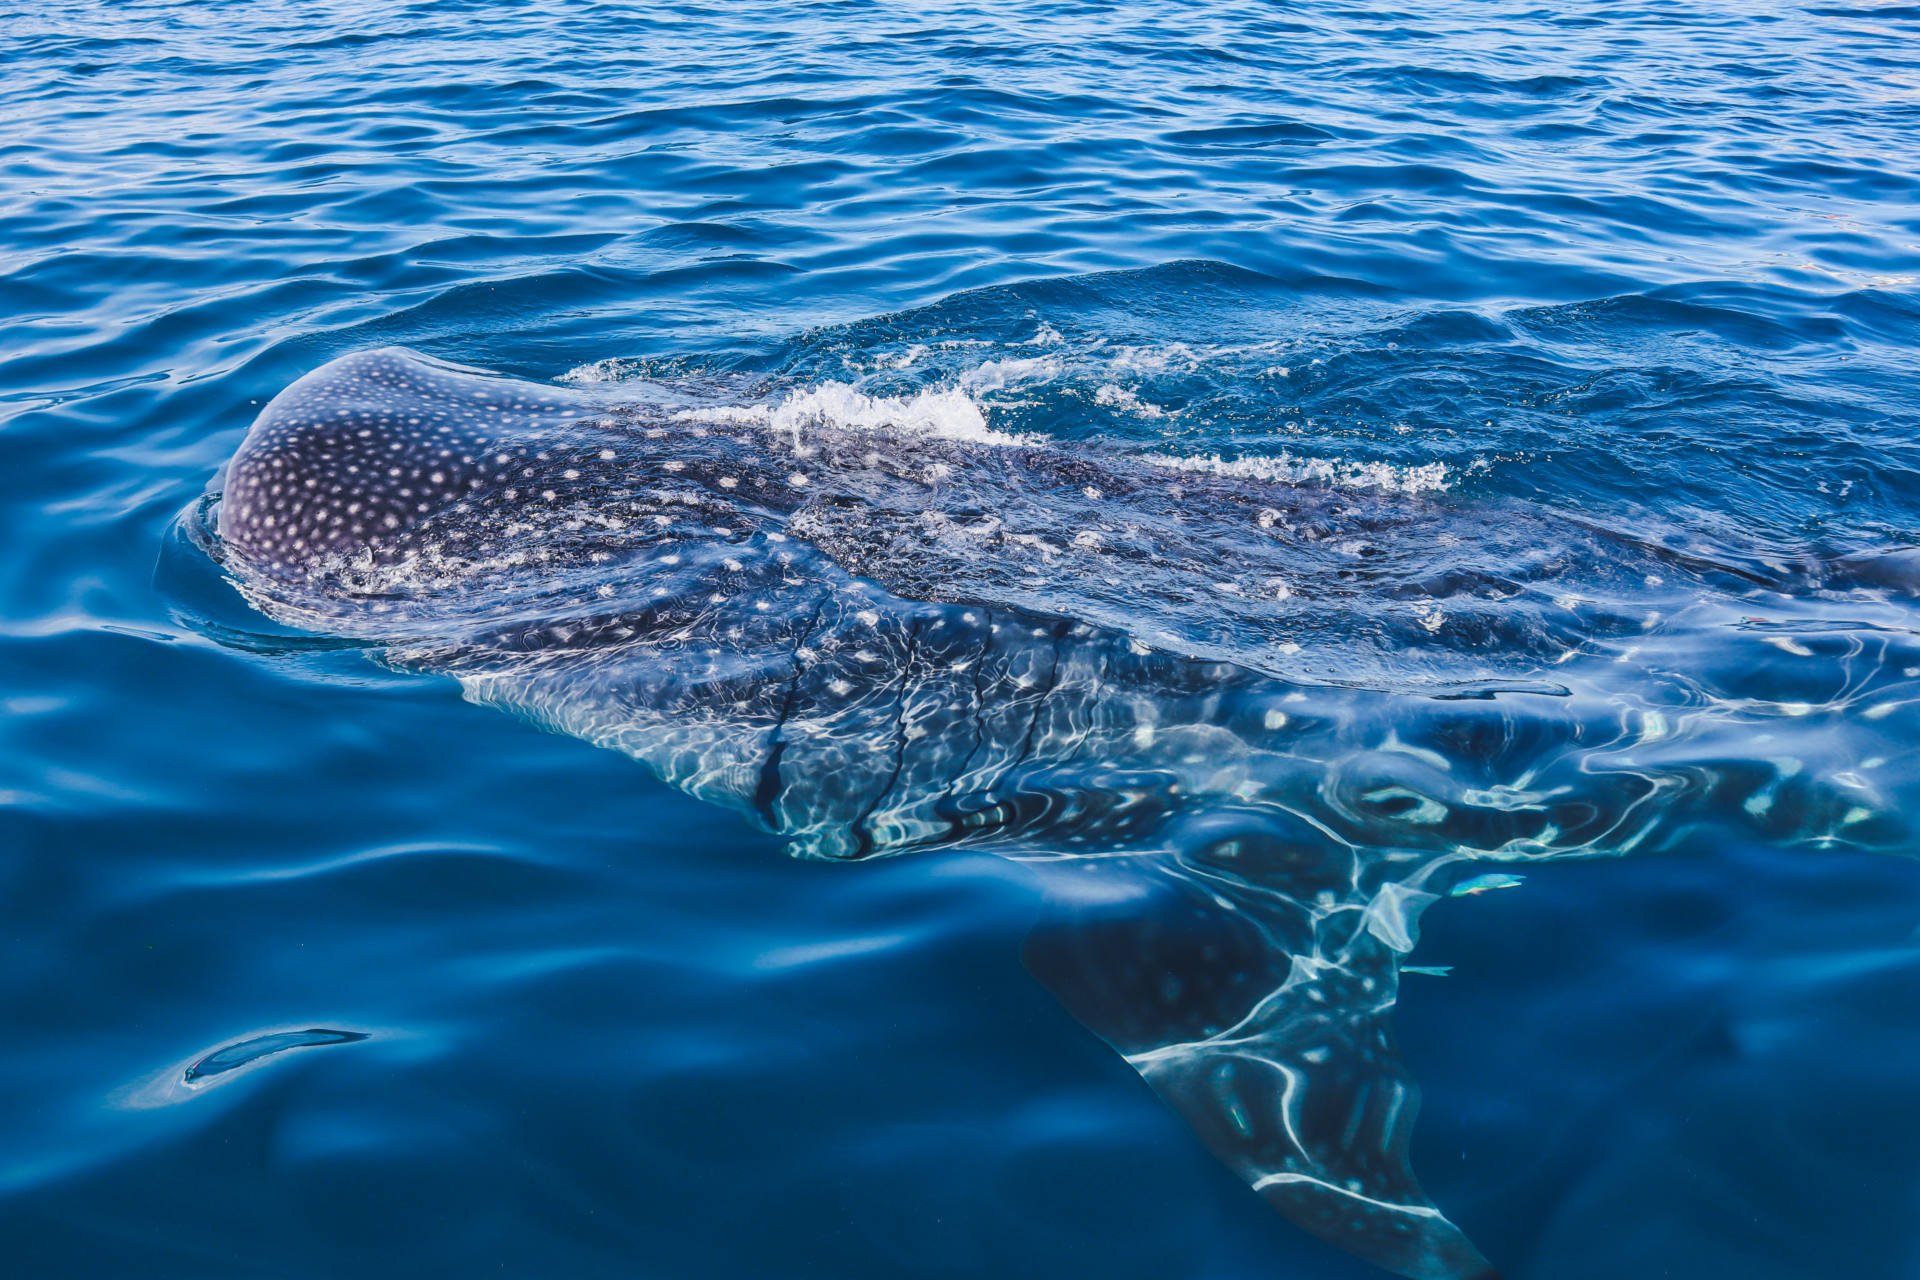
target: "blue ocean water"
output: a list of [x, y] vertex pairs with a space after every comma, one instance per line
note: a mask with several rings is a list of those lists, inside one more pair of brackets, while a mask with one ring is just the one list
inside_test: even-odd
[[[1507, 609], [1568, 653], [1443, 645], [1437, 669], [1404, 641], [1460, 625], [1415, 599], [1303, 613], [1282, 674], [1346, 691], [1414, 735], [1465, 704], [1432, 698], [1432, 679], [1471, 678], [1522, 738], [1549, 715], [1489, 679], [1606, 687], [1633, 746], [1703, 798], [1647, 845], [1495, 865], [1426, 912], [1395, 1010], [1400, 1047], [1425, 1095], [1410, 1153], [1427, 1192], [1507, 1277], [1920, 1274], [1920, 847], [1903, 806], [1915, 796], [1920, 373], [1920, 10], [1904, 5], [1527, 5], [784, 3], [759, 5], [137, 3], [44, 5], [0, 14], [0, 540], [0, 1030], [0, 1251], [19, 1275], [1035, 1276], [1354, 1277], [1384, 1274], [1278, 1217], [1028, 971], [1022, 950], [1064, 910], [1047, 874], [976, 848], [826, 865], [608, 752], [468, 702], [445, 676], [376, 665], [360, 647], [274, 630], [236, 597], [196, 543], [205, 493], [271, 397], [332, 358], [385, 345], [614, 398], [667, 395], [940, 423], [1258, 471], [1365, 501], [1433, 501], [1466, 546], [1527, 548], [1514, 529], [1592, 527], [1738, 586], [1691, 605], [1577, 565], [1566, 591], [1516, 593]], [[1142, 594], [1130, 625], [1184, 635], [1192, 616]], [[1212, 573], [1190, 558], [1143, 582]]]

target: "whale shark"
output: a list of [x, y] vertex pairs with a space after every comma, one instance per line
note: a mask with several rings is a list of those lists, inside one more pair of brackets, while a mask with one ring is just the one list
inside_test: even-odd
[[365, 641], [392, 667], [446, 675], [471, 699], [634, 758], [667, 783], [779, 835], [798, 856], [842, 861], [968, 847], [1034, 863], [1082, 889], [1027, 943], [1027, 967], [1188, 1121], [1202, 1142], [1290, 1221], [1366, 1260], [1414, 1280], [1478, 1280], [1494, 1267], [1422, 1188], [1408, 1157], [1419, 1092], [1391, 1028], [1400, 973], [1431, 903], [1498, 883], [1487, 867], [1671, 849], [1729, 813], [1753, 839], [1901, 848], [1912, 803], [1864, 765], [1913, 737], [1919, 659], [1886, 560], [1808, 564], [1517, 505], [1294, 481], [1252, 466], [1052, 440], [811, 398], [668, 401], [628, 390], [535, 384], [387, 348], [343, 356], [297, 380], [263, 408], [218, 482], [216, 557], [250, 604], [288, 626]]

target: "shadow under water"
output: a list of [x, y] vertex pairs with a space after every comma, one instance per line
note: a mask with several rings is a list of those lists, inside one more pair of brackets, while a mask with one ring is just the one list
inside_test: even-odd
[[208, 547], [253, 604], [280, 623], [376, 646], [392, 666], [453, 676], [471, 698], [634, 757], [677, 788], [750, 816], [810, 858], [855, 859], [960, 845], [1048, 863], [1064, 910], [1029, 941], [1028, 966], [1082, 1022], [1118, 1049], [1218, 1155], [1288, 1219], [1364, 1258], [1412, 1278], [1490, 1276], [1490, 1264], [1421, 1189], [1407, 1158], [1418, 1093], [1390, 1027], [1400, 968], [1428, 903], [1487, 883], [1488, 865], [1661, 850], [1707, 825], [1733, 823], [1752, 841], [1896, 848], [1908, 842], [1899, 759], [1916, 736], [1914, 576], [1898, 554], [1804, 563], [1597, 526], [1516, 503], [1470, 506], [1419, 492], [1357, 492], [1202, 460], [1093, 448], [829, 405], [652, 402], [628, 388], [554, 389], [387, 351], [344, 357], [300, 380], [266, 407], [229, 467]]

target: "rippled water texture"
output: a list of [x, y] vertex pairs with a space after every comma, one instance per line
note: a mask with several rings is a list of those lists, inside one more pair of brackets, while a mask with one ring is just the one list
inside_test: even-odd
[[[1911, 1277], [1920, 1266], [1920, 875], [1916, 853], [1920, 440], [1920, 11], [1908, 6], [1605, 7], [784, 4], [762, 6], [78, 4], [0, 13], [0, 704], [1, 1239], [11, 1275], [1196, 1276], [1499, 1274]], [[413, 372], [409, 418], [448, 411], [540, 488], [475, 474], [472, 508], [408, 512], [387, 480], [333, 479], [396, 526], [320, 550], [241, 536], [249, 426], [290, 386], [260, 430], [345, 408], [408, 449], [417, 439], [366, 360]]]

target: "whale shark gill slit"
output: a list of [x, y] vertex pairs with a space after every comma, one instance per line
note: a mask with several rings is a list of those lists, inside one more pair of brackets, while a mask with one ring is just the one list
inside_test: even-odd
[[[1419, 914], [1479, 863], [1667, 849], [1708, 812], [1742, 814], [1756, 840], [1898, 846], [1910, 803], [1834, 778], [1913, 732], [1913, 702], [1889, 691], [1920, 658], [1890, 605], [1808, 565], [1769, 570], [1527, 510], [1280, 484], [1094, 449], [822, 420], [775, 431], [764, 416], [621, 405], [619, 396], [522, 384], [390, 349], [339, 358], [269, 403], [229, 465], [218, 520], [226, 567], [247, 599], [281, 624], [376, 644], [384, 662], [453, 677], [470, 698], [633, 757], [674, 787], [757, 820], [805, 857], [851, 859], [964, 846], [1081, 870], [1104, 885], [1029, 941], [1028, 967], [1188, 1120], [1201, 1139], [1284, 1216], [1355, 1254], [1418, 1280], [1490, 1276], [1489, 1263], [1422, 1190], [1407, 1156], [1419, 1095], [1390, 1029], [1401, 959], [1417, 945]], [[1762, 600], [1770, 616], [1844, 638], [1827, 668], [1807, 667], [1805, 709], [1755, 697], [1741, 682], [1782, 649], [1744, 626]]]

